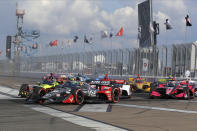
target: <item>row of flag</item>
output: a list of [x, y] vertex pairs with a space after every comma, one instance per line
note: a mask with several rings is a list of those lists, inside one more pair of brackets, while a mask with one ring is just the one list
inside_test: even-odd
[[[113, 33], [106, 30], [102, 31], [101, 32], [101, 39], [107, 38], [111, 38], [115, 35]], [[157, 27], [153, 27], [152, 23], [150, 23], [150, 31], [153, 32], [157, 33], [158, 35], [159, 31], [159, 25], [157, 22], [154, 26], [155, 26]], [[89, 37], [89, 39], [85, 34], [84, 36], [84, 43], [91, 44], [93, 43], [93, 37]], [[166, 27], [166, 30], [171, 30], [173, 28], [170, 23], [169, 19], [166, 19], [165, 23], [164, 23]], [[69, 46], [72, 42], [75, 43], [78, 41], [79, 37], [80, 36], [74, 36], [73, 40], [67, 40], [66, 42]], [[186, 15], [185, 19], [186, 23], [186, 26], [192, 26], [192, 24], [191, 24], [189, 15]], [[58, 40], [53, 40], [55, 41], [51, 41], [48, 46], [54, 47], [52, 46], [58, 46]], [[118, 32], [117, 32], [115, 36], [123, 36], [123, 28], [122, 26]], [[140, 37], [141, 31], [141, 27], [138, 27], [138, 37]], [[34, 49], [35, 47], [37, 48], [36, 44], [35, 46], [34, 44]], [[63, 46], [63, 41], [62, 44]]]
[[[112, 32], [109, 33], [108, 31], [101, 31], [101, 37], [102, 39], [110, 37], [108, 38], [112, 38], [114, 36]], [[84, 36], [84, 43], [91, 44], [93, 43], [93, 37], [89, 37], [89, 39], [85, 34]], [[51, 41], [48, 46], [54, 47], [52, 46], [58, 46], [58, 40], [53, 40], [55, 41]], [[123, 28], [122, 26], [118, 32], [117, 32], [115, 36], [123, 36]], [[74, 36], [73, 41], [72, 39], [72, 42], [76, 43], [78, 41], [79, 37], [80, 36]], [[71, 41], [70, 41], [69, 39], [66, 43], [70, 44]]]
[[[154, 23], [150, 22], [149, 31], [158, 35], [159, 33], [159, 23], [154, 22], [156, 23]], [[166, 19], [165, 23], [163, 24], [166, 26], [166, 30], [171, 30], [173, 28], [170, 23], [169, 19]], [[192, 26], [189, 15], [186, 15], [185, 19], [186, 25], [186, 27], [188, 27]], [[138, 38], [141, 38], [141, 28], [139, 25], [138, 30]]]
[[[186, 15], [185, 19], [186, 25], [186, 27], [188, 27], [192, 26], [189, 15]], [[171, 30], [172, 28], [171, 23], [170, 25], [169, 19], [166, 19], [166, 22], [164, 23], [166, 26], [166, 30]]]

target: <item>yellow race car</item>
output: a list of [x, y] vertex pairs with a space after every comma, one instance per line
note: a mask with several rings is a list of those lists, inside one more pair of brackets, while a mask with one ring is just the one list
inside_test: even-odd
[[150, 92], [151, 87], [151, 83], [153, 82], [147, 82], [145, 78], [141, 78], [138, 74], [137, 78], [129, 78], [128, 82], [130, 85], [133, 91], [139, 91]]
[[58, 84], [59, 86], [59, 81], [42, 81], [44, 82], [39, 83], [41, 82], [37, 83], [37, 85], [30, 86], [29, 84], [22, 84], [20, 89], [19, 92], [18, 96], [23, 97], [28, 97], [31, 91], [33, 91], [35, 87], [38, 88], [38, 87], [43, 90], [40, 90], [44, 92], [42, 93], [46, 93], [52, 91]]

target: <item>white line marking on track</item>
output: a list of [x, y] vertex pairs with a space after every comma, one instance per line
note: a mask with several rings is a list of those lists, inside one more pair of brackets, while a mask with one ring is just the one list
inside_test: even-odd
[[46, 107], [39, 105], [25, 105], [25, 106], [30, 108], [36, 111], [40, 112], [56, 117], [58, 117], [62, 119], [78, 125], [87, 127], [98, 130], [99, 131], [103, 131], [101, 130], [108, 131], [127, 131], [124, 129], [122, 129], [111, 125], [105, 124], [101, 122], [96, 121], [88, 119], [88, 118], [81, 117], [76, 115], [67, 113], [60, 111], [47, 107]]
[[86, 104], [77, 112], [107, 112], [107, 107], [108, 109], [109, 104]]
[[178, 100], [176, 101], [171, 101], [173, 102], [177, 102], [190, 103], [190, 102], [193, 103], [197, 103], [197, 101], [193, 100], [188, 100], [190, 101], [186, 100]]
[[147, 106], [134, 105], [124, 104], [113, 104], [113, 106], [121, 106], [133, 108], [147, 109], [156, 110], [166, 111], [173, 112], [188, 113], [190, 113], [197, 114], [197, 111], [185, 110], [176, 109], [168, 108], [155, 107]]
[[0, 86], [0, 92], [8, 94], [13, 96], [18, 97], [18, 95], [19, 91], [17, 89], [7, 88], [9, 87]]
[[0, 94], [0, 99], [14, 99], [12, 97], [5, 95]]

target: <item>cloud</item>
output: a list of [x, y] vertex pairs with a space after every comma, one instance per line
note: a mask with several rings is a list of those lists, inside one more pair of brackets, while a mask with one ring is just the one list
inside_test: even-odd
[[123, 26], [126, 30], [128, 34], [128, 35], [132, 35], [136, 32], [132, 29], [137, 27], [137, 19], [132, 19], [137, 17], [137, 9], [133, 9], [133, 8], [129, 6], [117, 9], [113, 12], [109, 13], [99, 7], [99, 4], [96, 4], [93, 2], [86, 0], [80, 1], [82, 0], [68, 1], [54, 1], [56, 2], [49, 0], [41, 0], [40, 2], [38, 1], [26, 1], [22, 4], [22, 8], [26, 9], [25, 21], [27, 25], [31, 27], [35, 27], [40, 28], [41, 32], [54, 33], [68, 35], [71, 33], [82, 31], [80, 32], [93, 32], [103, 30], [108, 28], [112, 28], [116, 30]]
[[[86, 33], [88, 35], [94, 33], [98, 46], [103, 48], [108, 47], [110, 41], [100, 41], [100, 31], [105, 30], [109, 30], [113, 29], [113, 33], [116, 34], [122, 26], [124, 30], [124, 36], [120, 39], [118, 38], [114, 40], [114, 48], [131, 47], [136, 47], [137, 32], [138, 20], [138, 12], [136, 2], [132, 5], [126, 4], [123, 6], [118, 6], [112, 9], [105, 9], [110, 7], [106, 5], [104, 9], [103, 5], [107, 3], [106, 1], [75, 0], [74, 1], [64, 0], [52, 1], [54, 0], [41, 0], [39, 1], [24, 1], [21, 7], [26, 9], [26, 13], [24, 21], [28, 28], [35, 29], [39, 29], [41, 32], [41, 34], [45, 33], [45, 40], [47, 40], [47, 34], [51, 36], [49, 39], [66, 39], [64, 38], [72, 39], [73, 35], [77, 34], [82, 36], [80, 42], [83, 42], [83, 37]], [[164, 23], [166, 18], [170, 19], [170, 21], [173, 27], [173, 31], [176, 30], [176, 31], [182, 29], [176, 35], [180, 34], [184, 31], [185, 23], [184, 18], [186, 14], [187, 10], [184, 0], [174, 0], [173, 2], [169, 0], [165, 1], [155, 0], [153, 3], [154, 19], [160, 23], [161, 37], [159, 37], [161, 40], [164, 39], [165, 29]], [[108, 0], [108, 5], [110, 3]]]
[[170, 19], [168, 20], [171, 21], [171, 17], [166, 14], [162, 12], [158, 11], [157, 13], [154, 13], [154, 16], [158, 24], [159, 22], [160, 24], [160, 29], [161, 31], [165, 31], [165, 25], [164, 24], [166, 19]]
[[98, 7], [90, 2], [85, 0], [83, 1], [77, 0], [70, 2], [72, 1], [56, 1], [46, 0], [42, 0], [40, 1], [27, 1], [22, 4], [22, 8], [26, 8], [27, 12], [25, 16], [25, 20], [29, 26], [38, 28], [43, 32], [62, 34], [68, 35], [70, 33], [87, 30], [90, 29], [90, 30], [103, 28], [106, 26], [96, 17], [98, 13]]
[[[26, 13], [24, 18], [25, 24], [28, 28], [33, 29], [39, 29], [42, 34], [46, 34], [44, 39], [42, 35], [41, 36], [42, 41], [49, 41], [55, 39], [63, 40], [65, 37], [72, 40], [73, 34], [80, 34], [81, 38], [80, 42], [83, 42], [83, 35], [87, 34], [88, 35], [94, 33], [95, 37], [97, 37], [95, 40], [98, 47], [101, 46], [104, 48], [108, 48], [109, 41], [101, 41], [99, 32], [103, 30], [109, 30], [113, 29], [113, 32], [116, 33], [119, 31], [120, 27], [124, 27], [124, 35], [129, 39], [121, 39], [121, 42], [118, 38], [114, 44], [113, 48], [119, 48], [126, 47], [126, 45], [130, 45], [131, 47], [137, 45], [131, 41], [137, 40], [132, 36], [136, 36], [137, 28], [137, 7], [133, 8], [129, 6], [118, 8], [111, 12], [107, 12], [106, 10], [102, 8], [102, 4], [99, 2], [92, 2], [88, 0], [62, 1], [42, 0], [40, 1], [24, 1], [21, 5], [21, 9], [26, 9]], [[46, 39], [47, 34], [51, 36]], [[102, 48], [97, 48], [100, 49]]]
[[110, 27], [116, 30], [119, 30], [120, 27], [123, 27], [125, 30], [126, 35], [132, 35], [136, 34], [137, 26], [137, 9], [133, 9], [132, 7], [127, 6], [122, 8], [117, 9], [112, 13], [111, 14], [106, 12], [107, 11], [102, 11], [101, 14], [102, 17], [105, 22], [108, 23], [109, 27]]
[[[165, 17], [164, 15], [168, 16], [168, 19], [169, 17], [171, 22], [174, 26], [174, 28], [176, 28], [180, 30], [182, 31], [180, 32], [183, 32], [185, 28], [184, 26], [185, 24], [185, 20], [184, 18], [188, 12], [188, 9], [184, 0], [173, 0], [173, 2], [168, 0], [162, 0], [158, 1], [155, 1], [154, 5], [153, 3], [153, 8], [156, 8], [153, 10], [157, 10], [160, 16], [161, 17]], [[162, 15], [163, 13], [163, 16], [160, 15]], [[163, 23], [166, 21], [162, 22]]]
[[[162, 7], [169, 11], [175, 11], [174, 13], [178, 14], [182, 14], [182, 13], [187, 11], [187, 7], [185, 5], [184, 0], [173, 0], [173, 2], [169, 0], [165, 0], [164, 2], [164, 0], [160, 0], [160, 5], [164, 6]], [[170, 12], [172, 13], [174, 12]]]

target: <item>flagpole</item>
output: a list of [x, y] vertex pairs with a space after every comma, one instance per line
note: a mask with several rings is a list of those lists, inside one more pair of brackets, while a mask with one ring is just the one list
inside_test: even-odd
[[166, 36], [166, 46], [168, 42], [168, 36], [167, 29], [165, 30]]
[[110, 38], [110, 45], [111, 47], [110, 48], [112, 49], [112, 38]]
[[85, 50], [85, 42], [84, 44], [84, 52]]
[[186, 25], [185, 32], [185, 42], [187, 42], [187, 27]]

